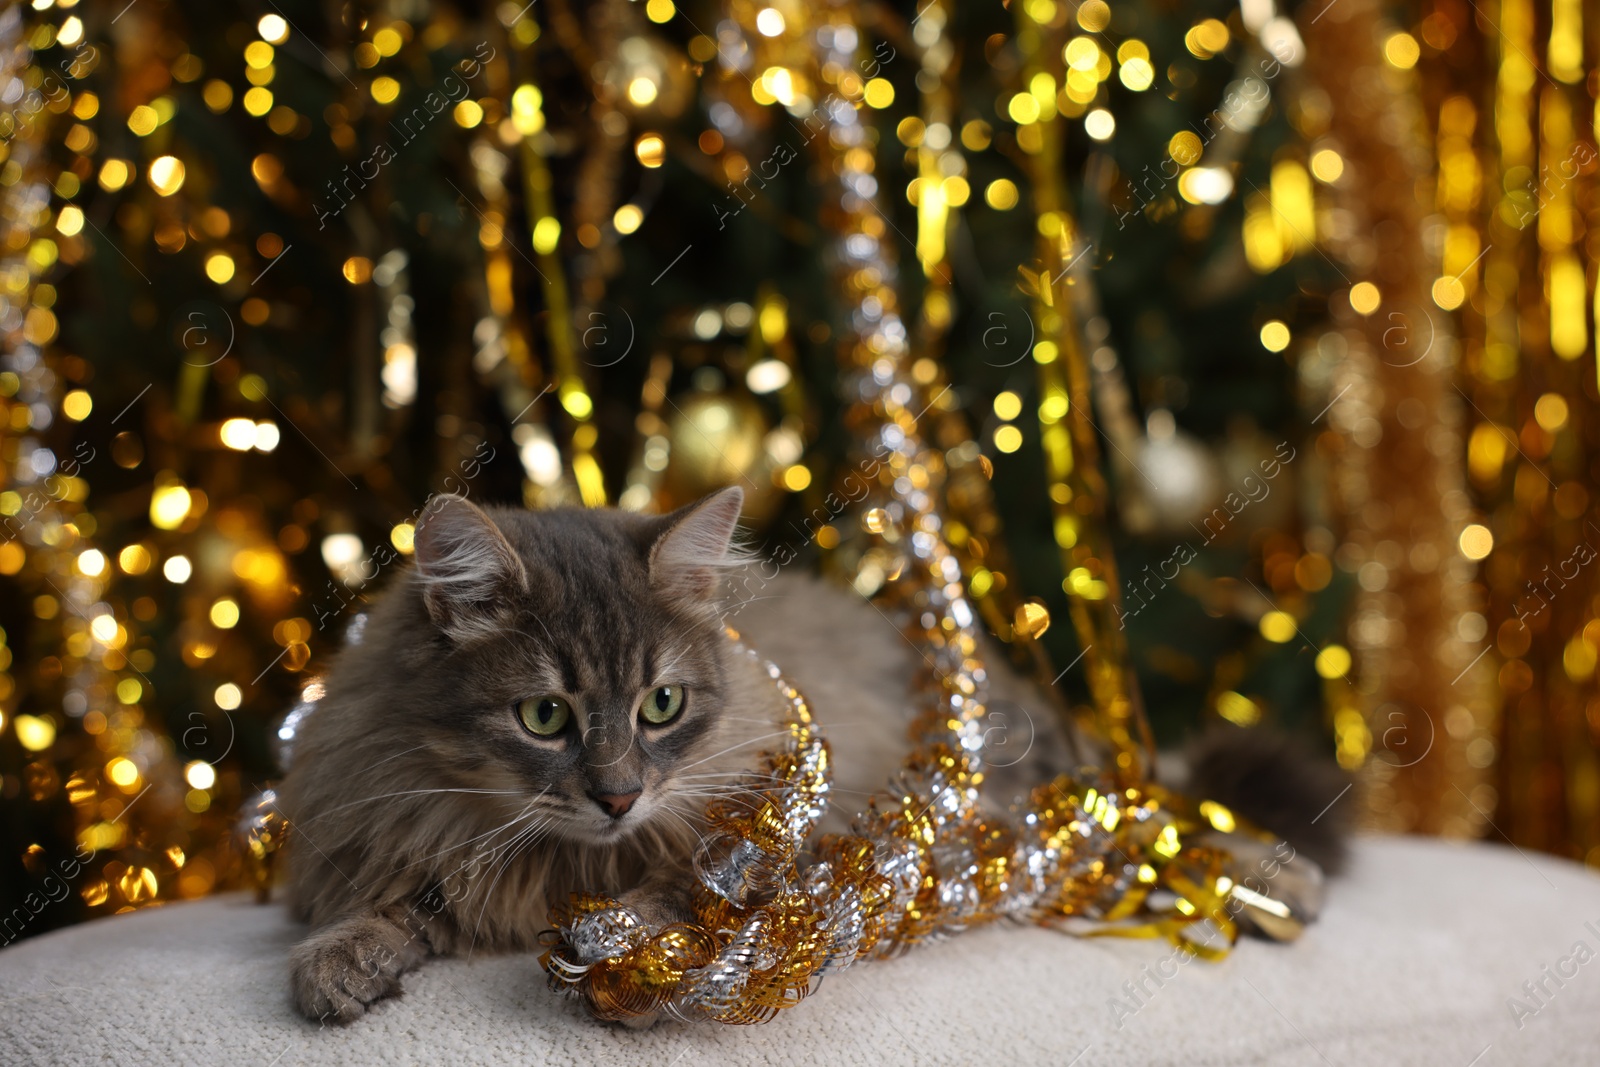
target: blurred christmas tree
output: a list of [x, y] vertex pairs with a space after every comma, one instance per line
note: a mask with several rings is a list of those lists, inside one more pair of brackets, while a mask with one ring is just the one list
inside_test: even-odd
[[[275, 773], [272, 732], [371, 592], [410, 551], [411, 522], [434, 491], [496, 501], [669, 509], [725, 483], [746, 485], [750, 522], [773, 559], [824, 557], [844, 539], [834, 494], [847, 474], [835, 341], [844, 326], [814, 148], [819, 107], [860, 108], [887, 194], [879, 237], [899, 250], [900, 288], [951, 477], [952, 536], [987, 622], [1080, 709], [1090, 703], [1080, 629], [1047, 623], [1095, 601], [1114, 608], [1157, 738], [1174, 744], [1209, 716], [1332, 737], [1347, 768], [1390, 743], [1355, 687], [1344, 627], [1363, 561], [1347, 546], [1352, 510], [1326, 491], [1348, 464], [1330, 306], [1373, 315], [1336, 233], [1348, 208], [1334, 78], [1308, 79], [1308, 41], [1271, 1], [860, 5], [859, 64], [829, 101], [783, 50], [829, 27], [823, 10], [793, 0], [706, 2], [285, 4], [250, 13], [192, 0], [146, 0], [117, 11], [48, 1], [6, 14], [5, 319], [0, 648], [0, 914], [26, 915], [21, 932], [241, 882], [227, 829], [242, 800]], [[1076, 539], [1098, 472], [1064, 465], [1059, 437], [1091, 394], [1119, 580]], [[1364, 6], [1350, 28], [1406, 80], [1423, 47]], [[1039, 322], [1039, 292], [1071, 280], [1064, 329], [1078, 361]], [[1468, 13], [1440, 4], [1451, 38], [1423, 36], [1432, 63], [1468, 32]], [[1071, 253], [1053, 268], [1035, 250], [1052, 242]]]

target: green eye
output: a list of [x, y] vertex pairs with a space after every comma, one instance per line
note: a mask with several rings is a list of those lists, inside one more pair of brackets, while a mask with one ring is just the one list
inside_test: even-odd
[[557, 734], [565, 727], [571, 717], [569, 704], [561, 698], [550, 696], [524, 698], [514, 706], [518, 717], [527, 730], [538, 736], [547, 737]]
[[684, 691], [682, 687], [669, 685], [656, 688], [649, 693], [640, 705], [639, 712], [646, 722], [658, 725], [670, 722], [681, 712], [684, 702]]

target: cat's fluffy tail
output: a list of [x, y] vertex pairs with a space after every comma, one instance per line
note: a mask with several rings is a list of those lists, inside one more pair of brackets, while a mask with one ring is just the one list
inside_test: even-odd
[[1303, 741], [1262, 727], [1242, 728], [1229, 725], [1214, 727], [1190, 743], [1183, 753], [1189, 774], [1185, 792], [1197, 799], [1212, 799], [1284, 839], [1297, 850], [1317, 862], [1328, 873], [1336, 873], [1346, 860], [1347, 841], [1355, 807], [1350, 791], [1351, 779], [1332, 761], [1313, 752]]

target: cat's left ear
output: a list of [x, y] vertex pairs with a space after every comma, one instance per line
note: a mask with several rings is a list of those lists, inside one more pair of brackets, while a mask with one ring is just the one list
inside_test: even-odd
[[650, 550], [649, 569], [651, 585], [664, 597], [703, 601], [712, 599], [719, 587], [723, 570], [746, 563], [744, 556], [736, 550], [733, 541], [744, 498], [742, 488], [732, 487], [717, 492], [668, 516], [666, 531], [659, 536]]
[[528, 571], [508, 540], [487, 514], [461, 496], [441, 495], [431, 499], [417, 522], [414, 545], [416, 563], [428, 612], [440, 629], [457, 641], [467, 642], [502, 631], [507, 622], [507, 613], [514, 594], [528, 591]]

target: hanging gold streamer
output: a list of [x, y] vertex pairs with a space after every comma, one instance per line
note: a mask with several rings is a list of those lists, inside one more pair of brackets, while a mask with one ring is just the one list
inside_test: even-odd
[[[971, 190], [956, 133], [958, 55], [946, 29], [952, 14], [944, 0], [933, 0], [921, 7], [911, 34], [920, 51], [921, 118], [904, 120], [898, 132], [901, 140], [915, 149], [917, 222], [915, 245], [924, 277], [922, 300], [914, 331], [916, 359], [911, 368], [912, 378], [931, 396], [942, 400], [951, 386], [942, 358], [956, 309], [949, 244]], [[1017, 582], [989, 479], [993, 469], [974, 436], [971, 423], [960, 405], [941, 403], [930, 406], [928, 437], [941, 447], [945, 466], [943, 504], [948, 517], [944, 533], [962, 568], [970, 597], [992, 632], [1013, 646], [1014, 656], [1025, 657], [1045, 691], [1055, 699], [1064, 723], [1070, 716], [1052, 681], [1058, 676], [1039, 640], [1050, 626], [1049, 612], [1039, 603], [1023, 600], [1021, 583]], [[936, 137], [944, 146], [935, 150], [929, 141]]]
[[1440, 269], [1425, 247], [1423, 230], [1431, 206], [1416, 199], [1432, 164], [1413, 72], [1387, 57], [1405, 53], [1385, 45], [1394, 31], [1371, 0], [1348, 0], [1305, 26], [1309, 71], [1333, 102], [1326, 132], [1347, 161], [1335, 194], [1348, 220], [1326, 243], [1343, 278], [1334, 298], [1334, 328], [1322, 342], [1341, 353], [1329, 386], [1322, 450], [1335, 458], [1334, 496], [1347, 526], [1344, 565], [1356, 571], [1361, 588], [1348, 632], [1357, 667], [1348, 681], [1329, 682], [1342, 761], [1351, 766], [1372, 751], [1361, 768], [1363, 816], [1371, 826], [1466, 836], [1483, 826], [1473, 793], [1483, 778], [1472, 747], [1494, 731], [1494, 709], [1485, 687], [1492, 668], [1477, 658], [1482, 642], [1468, 641], [1482, 594], [1459, 542], [1472, 517], [1460, 457], [1462, 399], [1452, 384], [1459, 349], [1451, 321], [1433, 301], [1430, 285]]
[[[490, 337], [479, 339], [479, 351], [474, 361], [480, 372], [498, 380], [503, 413], [512, 423], [512, 439], [518, 446], [524, 467], [524, 503], [531, 508], [547, 507], [577, 499], [578, 492], [550, 431], [545, 396], [549, 390], [547, 374], [530, 344], [526, 319], [516, 300], [518, 263], [508, 229], [515, 205], [506, 180], [514, 165], [503, 149], [537, 133], [540, 122], [525, 104], [520, 130], [508, 106], [515, 93], [509, 61], [503, 49], [486, 65], [489, 95], [503, 104], [486, 112], [470, 154], [478, 192], [485, 198], [478, 238], [484, 250], [484, 279]], [[538, 26], [529, 18], [518, 25], [528, 42], [538, 39]]]
[[[0, 83], [21, 94], [0, 125], [0, 156], [5, 159], [5, 195], [0, 201], [0, 268], [5, 288], [4, 371], [0, 373], [0, 453], [8, 458], [0, 483], [0, 572], [12, 588], [31, 595], [29, 644], [55, 649], [25, 674], [12, 675], [13, 653], [0, 633], [0, 698], [13, 712], [6, 724], [24, 759], [19, 783], [29, 804], [70, 802], [75, 854], [51, 855], [34, 843], [18, 858], [33, 877], [65, 881], [94, 915], [128, 911], [161, 901], [204, 895], [231, 872], [228, 848], [216, 846], [222, 810], [206, 816], [216, 776], [205, 763], [207, 789], [187, 789], [171, 735], [147, 715], [153, 658], [126, 603], [110, 589], [119, 563], [125, 572], [149, 566], [150, 554], [141, 543], [110, 553], [99, 547], [88, 474], [111, 462], [72, 429], [94, 410], [92, 394], [72, 383], [86, 379], [84, 361], [64, 349], [56, 303], [61, 275], [89, 255], [86, 215], [61, 190], [77, 191], [77, 178], [50, 158], [73, 115], [93, 114], [100, 101], [81, 84], [104, 55], [80, 37], [66, 62], [44, 61], [35, 53], [51, 48], [72, 16], [56, 11], [36, 22], [15, 6], [0, 14]], [[187, 513], [192, 497], [175, 473], [158, 476], [150, 504], [151, 522], [159, 528]], [[192, 743], [228, 731], [220, 712], [194, 712]], [[36, 911], [17, 910], [21, 928], [6, 927], [6, 940], [28, 932]]]
[[1470, 741], [1469, 760], [1494, 775], [1471, 790], [1477, 805], [1510, 840], [1600, 864], [1600, 700], [1594, 667], [1600, 654], [1597, 500], [1600, 488], [1590, 465], [1600, 445], [1600, 409], [1595, 392], [1597, 225], [1596, 70], [1592, 45], [1586, 59], [1584, 7], [1568, 0], [1505, 0], [1489, 10], [1495, 32], [1481, 31], [1467, 20], [1455, 25], [1455, 49], [1485, 49], [1495, 57], [1492, 119], [1471, 127], [1467, 102], [1459, 96], [1446, 101], [1440, 112], [1441, 144], [1448, 126], [1459, 143], [1476, 132], [1486, 169], [1483, 198], [1459, 222], [1481, 232], [1485, 250], [1482, 282], [1447, 294], [1460, 300], [1468, 345], [1464, 389], [1472, 403], [1466, 461], [1472, 484], [1488, 515], [1462, 544], [1482, 558], [1488, 594], [1485, 659], [1503, 707], [1498, 731]]
[[[1096, 733], [1110, 744], [1116, 773], [1130, 783], [1146, 777], [1153, 768], [1154, 744], [1141, 703], [1120, 620], [1120, 585], [1105, 518], [1107, 487], [1101, 471], [1097, 430], [1089, 413], [1090, 383], [1087, 362], [1069, 292], [1071, 263], [1079, 253], [1072, 215], [1061, 184], [1063, 120], [1052, 106], [1023, 128], [1037, 131], [1018, 135], [1027, 157], [1038, 236], [1038, 254], [1033, 268], [1022, 269], [1023, 286], [1033, 297], [1039, 337], [1033, 356], [1038, 368], [1041, 435], [1055, 517], [1055, 538], [1060, 551], [1071, 618], [1081, 647], [1094, 706]], [[1015, 4], [1020, 50], [1029, 58], [1022, 77], [1028, 87], [1045, 78], [1052, 87], [1064, 81], [1056, 32], [1034, 20], [1032, 5]]]
[[[546, 306], [546, 333], [558, 400], [573, 423], [570, 441], [570, 464], [583, 504], [592, 507], [605, 505], [607, 498], [602, 473], [594, 454], [598, 431], [593, 421], [594, 403], [582, 376], [573, 330], [574, 316], [563, 259], [557, 252], [563, 229], [554, 207], [552, 178], [545, 155], [548, 136], [543, 93], [535, 77], [533, 47], [537, 31], [517, 37], [519, 66], [516, 85], [509, 102], [512, 125], [520, 137], [517, 150], [532, 246]], [[532, 22], [532, 14], [523, 14], [521, 20]]]

